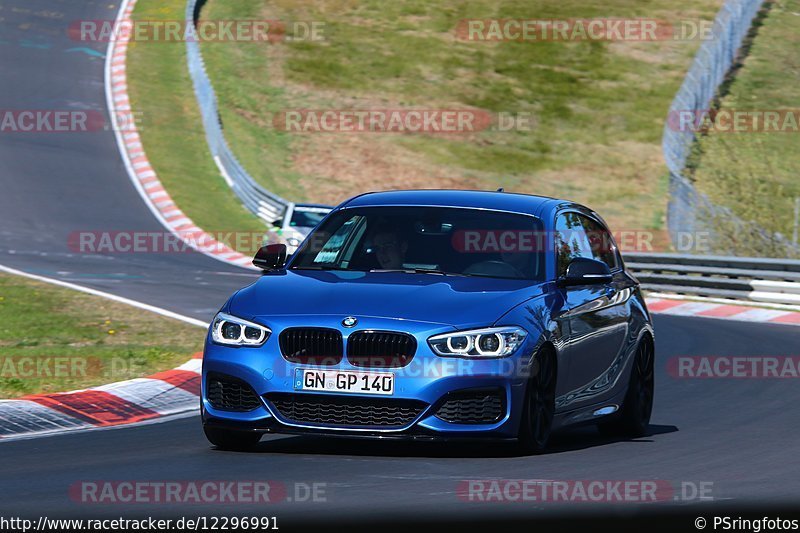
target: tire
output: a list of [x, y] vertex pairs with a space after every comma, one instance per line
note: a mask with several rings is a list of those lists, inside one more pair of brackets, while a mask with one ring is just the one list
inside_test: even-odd
[[634, 438], [643, 437], [647, 435], [653, 405], [654, 393], [654, 347], [651, 339], [647, 336], [641, 342], [637, 349], [627, 391], [622, 408], [617, 417], [612, 420], [598, 424], [598, 428], [604, 435]]
[[204, 426], [203, 428], [205, 435], [209, 442], [218, 448], [224, 450], [245, 451], [253, 448], [259, 441], [261, 437], [260, 433], [221, 429], [217, 428], [211, 428]]
[[535, 356], [534, 367], [534, 372], [528, 383], [526, 390], [525, 403], [518, 436], [518, 446], [521, 452], [528, 454], [538, 454], [545, 451], [550, 437], [555, 411], [555, 394], [556, 378], [555, 357], [551, 350], [543, 349]]

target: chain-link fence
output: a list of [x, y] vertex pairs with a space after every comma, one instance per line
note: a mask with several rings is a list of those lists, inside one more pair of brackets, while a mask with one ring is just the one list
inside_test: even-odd
[[[210, 151], [224, 179], [244, 205], [248, 209], [271, 225], [277, 219], [281, 218], [289, 204], [288, 201], [262, 187], [250, 176], [231, 151], [225, 139], [218, 109], [216, 95], [206, 71], [198, 40], [187, 39], [187, 59], [189, 71], [193, 81], [194, 89], [198, 102]], [[195, 21], [202, 0], [188, 0], [186, 8], [186, 21]]]
[[670, 172], [670, 196], [667, 214], [668, 229], [674, 241], [681, 235], [705, 232], [712, 234], [711, 240], [717, 253], [737, 254], [737, 243], [759, 241], [756, 247], [771, 253], [786, 254], [796, 252], [791, 242], [779, 235], [773, 235], [751, 222], [743, 221], [728, 208], [714, 204], [685, 177], [684, 172], [695, 138], [694, 128], [676, 127], [677, 118], [688, 111], [695, 117], [709, 110], [720, 86], [736, 60], [741, 47], [764, 0], [728, 0], [719, 13], [713, 25], [710, 36], [701, 45], [681, 87], [670, 108], [669, 118], [665, 126], [662, 144], [667, 166]]

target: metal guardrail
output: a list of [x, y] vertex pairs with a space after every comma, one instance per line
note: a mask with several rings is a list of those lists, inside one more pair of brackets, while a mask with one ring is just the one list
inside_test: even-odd
[[634, 272], [645, 290], [708, 297], [747, 300], [764, 303], [800, 305], [800, 262], [781, 259], [743, 258], [737, 257], [639, 253], [624, 254], [627, 267]]
[[[290, 202], [267, 190], [260, 185], [250, 176], [231, 151], [225, 139], [218, 109], [216, 94], [207, 73], [201, 53], [198, 39], [187, 39], [187, 62], [201, 114], [209, 148], [222, 176], [246, 208], [262, 219], [269, 225], [283, 216]], [[198, 0], [187, 0], [185, 17], [187, 21], [195, 21], [200, 3]]]

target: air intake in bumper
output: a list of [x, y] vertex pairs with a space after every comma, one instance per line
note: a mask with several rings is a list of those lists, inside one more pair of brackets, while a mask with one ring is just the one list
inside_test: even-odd
[[436, 411], [435, 416], [447, 422], [461, 424], [485, 424], [497, 422], [505, 415], [505, 392], [501, 389], [476, 389], [470, 390], [458, 391], [448, 394]]
[[210, 373], [207, 377], [206, 386], [207, 398], [210, 404], [216, 409], [227, 411], [246, 412], [251, 411], [262, 405], [258, 396], [252, 388], [245, 382], [236, 378], [222, 374]]
[[272, 393], [264, 396], [281, 418], [291, 423], [358, 428], [400, 428], [411, 424], [424, 410], [427, 406], [425, 402], [408, 399], [368, 398], [310, 394]]

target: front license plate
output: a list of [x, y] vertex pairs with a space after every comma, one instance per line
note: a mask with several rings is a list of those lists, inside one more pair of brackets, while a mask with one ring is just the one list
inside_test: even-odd
[[322, 391], [361, 394], [392, 395], [394, 391], [394, 373], [374, 373], [362, 372], [307, 369], [296, 369], [294, 390]]

